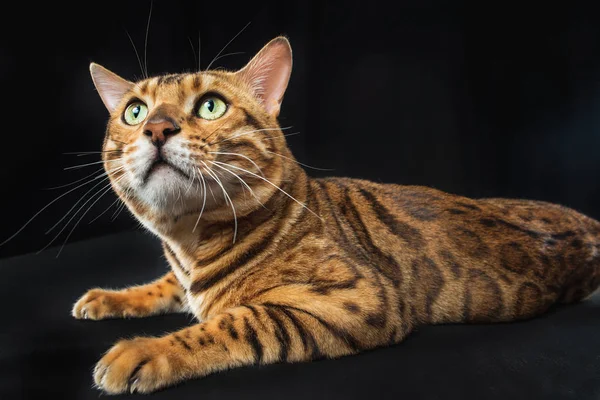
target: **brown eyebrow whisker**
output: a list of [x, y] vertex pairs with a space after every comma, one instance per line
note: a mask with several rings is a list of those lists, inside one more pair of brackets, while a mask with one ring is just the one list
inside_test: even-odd
[[[221, 124], [213, 131], [204, 139], [206, 141], [214, 134], [223, 126], [224, 126], [227, 121], [225, 121]], [[212, 145], [212, 143], [208, 143], [208, 145]], [[207, 146], [206, 145], [206, 144], [202, 146], [203, 147]]]

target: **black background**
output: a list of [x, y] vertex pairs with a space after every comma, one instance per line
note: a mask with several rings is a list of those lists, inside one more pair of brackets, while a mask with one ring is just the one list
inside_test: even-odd
[[[216, 67], [239, 68], [274, 35], [286, 34], [294, 50], [294, 70], [280, 117], [281, 126], [293, 126], [289, 143], [300, 162], [335, 170], [330, 173], [308, 170], [310, 176], [340, 175], [407, 184], [421, 184], [472, 197], [521, 197], [558, 202], [598, 218], [600, 213], [600, 19], [595, 2], [525, 3], [505, 3], [405, 0], [387, 3], [380, 1], [268, 1], [246, 2], [155, 1], [147, 48], [148, 69], [152, 75], [198, 68], [188, 37], [197, 49], [201, 34], [201, 64], [203, 68], [244, 25], [251, 24], [224, 53], [245, 51], [216, 61]], [[89, 79], [88, 64], [93, 60], [131, 80], [142, 75], [126, 32], [130, 33], [142, 57], [150, 2], [103, 1], [45, 5], [17, 2], [3, 13], [6, 22], [0, 28], [0, 82], [2, 89], [2, 150], [0, 160], [1, 208], [0, 241], [12, 234], [38, 210], [67, 189], [42, 190], [79, 179], [100, 167], [96, 165], [73, 171], [63, 171], [64, 167], [100, 159], [61, 154], [65, 152], [100, 150], [107, 114]], [[43, 235], [85, 192], [83, 188], [58, 201], [15, 238], [0, 248], [0, 257], [40, 250], [54, 235]], [[92, 224], [87, 224], [116, 199], [110, 192], [81, 223], [68, 241], [136, 227], [137, 223], [125, 211], [111, 223], [112, 209]], [[61, 244], [70, 227], [54, 243]]]
[[[294, 50], [294, 69], [280, 118], [282, 126], [293, 126], [289, 143], [300, 162], [335, 170], [330, 174], [406, 184], [421, 184], [472, 197], [520, 197], [559, 202], [600, 219], [600, 12], [593, 2], [474, 2], [430, 0], [263, 1], [154, 1], [147, 56], [150, 74], [197, 69], [188, 36], [198, 51], [198, 33], [202, 39], [202, 68], [250, 21], [250, 25], [224, 52], [246, 52], [217, 60], [216, 67], [239, 68], [274, 35], [288, 34]], [[600, 377], [598, 365], [600, 297], [553, 311], [535, 320], [511, 324], [426, 326], [398, 345], [332, 361], [242, 368], [192, 381], [151, 396], [158, 399], [200, 398], [321, 399], [329, 398], [452, 399], [599, 399]], [[126, 32], [130, 33], [143, 59], [149, 0], [41, 4], [23, 1], [4, 4], [0, 29], [0, 86], [2, 90], [0, 137], [0, 241], [16, 232], [35, 212], [68, 189], [42, 190], [81, 179], [100, 165], [64, 172], [66, 166], [99, 160], [99, 156], [77, 157], [61, 153], [100, 150], [108, 114], [94, 89], [87, 69], [90, 61], [98, 62], [128, 79], [140, 78], [140, 69]], [[130, 320], [78, 321], [68, 314], [73, 304], [89, 287], [117, 288], [152, 280], [168, 269], [156, 239], [147, 233], [129, 232], [71, 245], [55, 260], [56, 249], [40, 255], [0, 259], [0, 398], [99, 399], [102, 392], [91, 389], [93, 364], [120, 338], [141, 335], [160, 335], [194, 323], [184, 314]], [[81, 189], [58, 201], [11, 241], [0, 247], [0, 258], [38, 250], [54, 237], [44, 234], [86, 191]], [[110, 192], [79, 225], [68, 242], [139, 227], [125, 211], [112, 223], [113, 208], [92, 224], [87, 223], [116, 200]], [[313, 177], [328, 173], [308, 170]], [[71, 225], [55, 243], [61, 244]]]

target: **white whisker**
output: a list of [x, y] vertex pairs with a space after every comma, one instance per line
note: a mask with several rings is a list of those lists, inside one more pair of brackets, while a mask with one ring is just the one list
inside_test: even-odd
[[210, 184], [208, 185], [207, 185], [212, 197], [214, 202], [216, 202], [216, 198]]
[[1, 243], [0, 242], [0, 246], [4, 245], [11, 240], [16, 236], [24, 229], [38, 216], [45, 210], [57, 201], [72, 192], [95, 181], [96, 180], [101, 178], [107, 174], [103, 171], [101, 174], [95, 177], [90, 180], [79, 185], [69, 190], [56, 198], [49, 203], [32, 216], [27, 222], [12, 235]]
[[[215, 174], [221, 177], [225, 180], [226, 182], [229, 177], [224, 174], [223, 171], [219, 170], [214, 170], [216, 169], [211, 168], [211, 171]], [[245, 202], [246, 200], [246, 191], [244, 187], [242, 187], [242, 191], [244, 199]], [[209, 161], [207, 160], [207, 162], [211, 162]]]
[[148, 70], [147, 55], [147, 51], [148, 37], [150, 24], [152, 13], [153, 6], [153, 2], [151, 0], [150, 5], [150, 9], [149, 13], [145, 38], [144, 53], [144, 58], [145, 74], [146, 80], [148, 77]]
[[[208, 174], [221, 188], [224, 193], [224, 187], [223, 187], [221, 182], [216, 175], [205, 163], [201, 161], [204, 165], [206, 168]], [[224, 197], [226, 205], [229, 205], [229, 197], [225, 196]]]
[[247, 132], [243, 132], [215, 143], [209, 143], [209, 145], [219, 144], [228, 141], [235, 139], [242, 136], [254, 133], [260, 132], [271, 131], [275, 131], [279, 130], [283, 131], [292, 128], [292, 126], [288, 126], [290, 127], [278, 128], [280, 127], [272, 128], [266, 128], [248, 131]]
[[[104, 211], [88, 222], [88, 225], [91, 224], [97, 220], [103, 215], [111, 209], [114, 205], [120, 201], [120, 198], [117, 197]], [[117, 206], [117, 208], [118, 210], [119, 206]]]
[[198, 52], [198, 71], [201, 71], [201, 34], [199, 30], [198, 37], [198, 45], [199, 43]]
[[234, 218], [234, 228], [233, 243], [235, 243], [237, 235], [237, 217], [234, 205], [230, 197], [218, 177], [215, 173], [211, 171], [207, 164], [203, 161], [201, 161], [202, 163], [206, 168], [207, 173], [213, 177], [217, 183], [221, 188], [226, 199], [227, 200], [228, 200], [232, 210]]
[[212, 63], [216, 62], [218, 60], [228, 56], [236, 55], [245, 54], [245, 52], [234, 52], [230, 53], [227, 53], [219, 56], [214, 59], [213, 59]]
[[193, 52], [194, 57], [194, 61], [196, 64], [196, 70], [199, 70], [198, 59], [195, 49], [190, 37], [188, 37], [188, 40], [190, 45]]
[[[287, 137], [297, 135], [301, 133], [302, 132], [295, 132], [291, 133], [282, 135], [283, 137]], [[264, 136], [259, 139], [261, 140], [272, 140], [277, 138], [279, 137], [274, 137]]]
[[249, 26], [251, 22], [248, 22], [228, 43], [221, 49], [209, 64], [205, 70], [209, 70], [212, 65], [216, 60], [229, 45], [230, 44]]
[[210, 154], [227, 155], [238, 156], [244, 158], [253, 164], [257, 170], [263, 177], [264, 175], [264, 174], [261, 169], [253, 160], [246, 156], [242, 154], [237, 153], [223, 152], [207, 152]]
[[[101, 180], [84, 194], [79, 199], [65, 214], [65, 215], [50, 228], [44, 234], [48, 234], [60, 224], [71, 212], [91, 191], [104, 182], [104, 180]], [[114, 173], [119, 171], [123, 169], [125, 167], [121, 166], [114, 169], [110, 171], [110, 173]], [[108, 179], [108, 177], [104, 179]]]
[[264, 181], [274, 187], [278, 190], [297, 203], [303, 207], [314, 215], [322, 221], [324, 220], [317, 214], [309, 208], [303, 203], [299, 201], [282, 189], [267, 179], [250, 171], [244, 169], [233, 165], [219, 162], [215, 161], [216, 163], [240, 170], [249, 174]]
[[[76, 222], [66, 237], [60, 249], [56, 256], [58, 258], [67, 242], [70, 237], [81, 221], [85, 216], [102, 197], [112, 189], [110, 182], [105, 188], [100, 190], [104, 190], [99, 196], [98, 193], [88, 200], [88, 202], [96, 196], [97, 196], [96, 200], [90, 205]], [[122, 176], [116, 180], [115, 184], [125, 177]], [[69, 225], [70, 220], [65, 226], [65, 227]], [[80, 211], [78, 210], [73, 217]], [[60, 235], [60, 231], [57, 236]], [[83, 207], [85, 204], [81, 206]]]
[[[124, 202], [122, 202], [119, 207], [115, 211], [111, 217], [111, 222], [114, 222], [118, 217], [123, 210], [124, 209], [126, 208], [126, 203]], [[130, 198], [129, 194], [130, 193], [126, 191], [124, 194], [125, 198], [128, 199]]]
[[[81, 168], [88, 166], [95, 165], [103, 163], [106, 161], [102, 160], [100, 161], [99, 161], [83, 164], [67, 167], [64, 168], [64, 170], [78, 169]], [[119, 158], [111, 160], [105, 160], [107, 161], [106, 162], [110, 162], [119, 161], [123, 159], [123, 157]]]
[[138, 52], [133, 40], [130, 35], [128, 31], [126, 29], [126, 33], [133, 48], [141, 70], [142, 76], [142, 77], [146, 76], [144, 74], [144, 69]]
[[71, 217], [62, 228], [49, 243], [48, 243], [41, 249], [37, 252], [38, 254], [49, 247], [60, 235], [68, 226], [70, 223], [85, 206], [87, 204], [93, 199], [101, 192], [106, 189], [110, 187], [111, 183], [110, 182], [98, 190], [97, 190], [95, 194], [94, 194], [84, 202], [81, 206]]
[[211, 164], [222, 169], [231, 174], [235, 177], [248, 189], [251, 194], [263, 208], [267, 208], [264, 205], [256, 195], [252, 188], [238, 175], [226, 168], [215, 163], [211, 161], [209, 161]]
[[172, 210], [173, 214], [175, 211], [176, 204], [181, 198], [181, 190], [182, 189], [178, 188], [178, 196], [173, 203]]
[[107, 153], [122, 152], [122, 150], [118, 149], [120, 150], [112, 150], [98, 151], [94, 151], [74, 152], [65, 152], [61, 154], [68, 155], [75, 155], [79, 156], [90, 155], [100, 154]]
[[333, 169], [329, 169], [314, 167], [300, 162], [292, 158], [285, 156], [281, 154], [265, 150], [267, 153], [275, 155], [283, 158], [296, 163], [307, 168], [308, 168], [321, 171], [333, 171]]
[[187, 194], [189, 191], [194, 182], [195, 176], [195, 169], [192, 169], [192, 175], [190, 181], [190, 182], [184, 193], [187, 195]]
[[206, 193], [206, 185], [205, 180], [201, 171], [199, 169], [198, 171], [199, 175], [201, 179], [203, 188], [203, 204], [197, 220], [192, 231], [193, 232], [195, 232], [204, 210], [205, 209], [206, 199], [207, 194]]
[[64, 219], [68, 217], [72, 210], [80, 203], [84, 200], [87, 195], [100, 185], [105, 183], [105, 180], [109, 178], [108, 177], [100, 181], [93, 186], [76, 201], [71, 208], [67, 211], [63, 217], [59, 219], [56, 223], [45, 232], [46, 236], [48, 234], [58, 226]]
[[58, 186], [46, 188], [43, 190], [53, 190], [62, 188], [74, 185], [75, 184], [89, 178], [94, 175], [104, 170], [101, 168], [99, 169], [83, 178], [82, 178], [70, 183]]

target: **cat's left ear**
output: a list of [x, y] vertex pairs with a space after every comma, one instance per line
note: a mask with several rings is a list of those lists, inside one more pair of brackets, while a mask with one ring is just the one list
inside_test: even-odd
[[247, 65], [236, 73], [240, 78], [249, 84], [253, 91], [255, 96], [260, 100], [269, 114], [275, 117], [279, 115], [281, 103], [290, 78], [292, 67], [292, 50], [289, 42], [287, 38], [281, 36], [272, 40], [261, 49]]
[[90, 63], [90, 72], [95, 86], [102, 100], [109, 112], [113, 112], [126, 94], [128, 92], [133, 88], [134, 84], [124, 79], [105, 68], [95, 63]]

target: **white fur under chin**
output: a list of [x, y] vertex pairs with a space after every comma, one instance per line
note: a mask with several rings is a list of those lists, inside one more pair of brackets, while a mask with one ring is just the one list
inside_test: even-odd
[[[124, 163], [126, 177], [119, 185], [128, 191], [128, 195], [143, 203], [156, 213], [165, 216], [181, 216], [185, 214], [197, 212], [199, 216], [202, 208], [207, 212], [217, 206], [228, 203], [223, 191], [221, 184], [233, 199], [243, 188], [234, 175], [226, 174], [220, 171], [206, 172], [207, 165], [200, 167], [193, 161], [194, 157], [186, 146], [183, 137], [171, 137], [162, 148], [162, 158], [169, 164], [161, 164], [157, 166], [148, 174], [157, 156], [157, 149], [146, 136], [142, 136], [135, 142], [136, 150], [130, 153]], [[145, 220], [143, 216], [138, 216], [144, 226], [158, 235], [153, 219]], [[215, 182], [215, 177], [219, 178], [219, 183]]]
[[182, 138], [175, 137], [170, 139], [162, 149], [163, 158], [170, 164], [185, 172], [188, 176], [184, 176], [181, 172], [166, 164], [156, 166], [154, 170], [148, 175], [149, 170], [154, 162], [158, 150], [151, 144], [149, 139], [143, 136], [135, 142], [137, 149], [131, 155], [125, 166], [128, 177], [127, 186], [133, 189], [133, 195], [144, 204], [157, 211], [168, 214], [177, 215], [202, 206], [203, 196], [199, 172], [190, 159], [191, 154], [188, 149], [184, 146], [185, 142]]
[[184, 177], [181, 173], [166, 165], [161, 165], [154, 171], [150, 175], [145, 183], [136, 189], [138, 197], [146, 204], [155, 209], [170, 211], [176, 214], [189, 208], [188, 204], [194, 204], [193, 209], [197, 206], [195, 203], [201, 203], [203, 198], [198, 182], [191, 182], [189, 178]]

